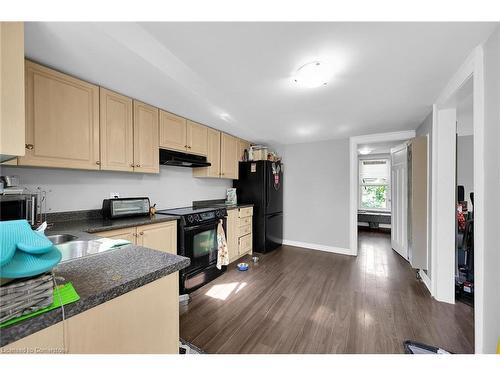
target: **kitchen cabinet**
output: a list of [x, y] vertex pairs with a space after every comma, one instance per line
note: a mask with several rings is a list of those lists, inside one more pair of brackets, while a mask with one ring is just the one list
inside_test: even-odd
[[0, 135], [0, 161], [8, 160], [17, 156], [23, 156], [25, 153], [25, 84], [24, 61], [24, 24], [21, 22], [0, 22]]
[[230, 263], [237, 259], [239, 254], [238, 245], [238, 209], [227, 210], [226, 232], [228, 253], [229, 253], [229, 257]]
[[187, 123], [187, 148], [189, 153], [207, 156], [207, 152], [208, 144], [207, 140], [208, 138], [208, 128], [201, 124], [188, 120]]
[[239, 160], [238, 156], [239, 148], [238, 139], [226, 133], [222, 133], [221, 138], [221, 178], [238, 179], [238, 164]]
[[252, 223], [253, 207], [246, 207], [244, 208], [239, 208], [228, 210], [227, 222], [226, 226], [227, 230], [227, 242], [230, 262], [232, 262], [247, 254], [252, 254], [252, 237], [253, 239]]
[[129, 241], [133, 244], [150, 248], [156, 250], [177, 254], [177, 221], [168, 221], [170, 222], [165, 222], [113, 230], [100, 232], [96, 233], [97, 236], [107, 238], [120, 239], [124, 239]]
[[84, 169], [100, 169], [99, 148], [99, 87], [32, 62], [26, 60], [25, 65], [26, 95], [26, 144], [25, 156], [19, 157], [19, 165]]
[[131, 228], [126, 228], [113, 230], [102, 232], [96, 233], [97, 236], [106, 238], [117, 239], [121, 239], [129, 241], [133, 244], [136, 244], [136, 227], [129, 227]]
[[211, 167], [195, 168], [193, 170], [193, 176], [198, 177], [204, 177], [219, 178], [220, 176], [221, 138], [221, 132], [210, 128], [207, 128], [207, 161], [211, 163]]
[[106, 170], [125, 171], [134, 172], [134, 157], [133, 110], [133, 103], [132, 99], [101, 87], [100, 90], [100, 151], [101, 169]]
[[149, 105], [135, 100], [133, 102], [133, 116], [134, 144], [133, 148], [134, 162], [134, 171], [144, 173], [159, 173], [159, 156], [158, 121], [159, 112], [158, 108]]
[[179, 336], [178, 271], [115, 298], [54, 325], [1, 348], [1, 352], [54, 353], [85, 354], [178, 354]]
[[247, 141], [242, 139], [239, 139], [238, 146], [239, 147], [238, 152], [238, 159], [239, 161], [243, 161], [244, 159], [244, 151], [249, 149], [250, 145], [251, 145], [250, 142]]
[[207, 138], [208, 136], [208, 128], [203, 125], [176, 115], [166, 111], [160, 110], [160, 141], [159, 143], [160, 147], [174, 150], [182, 152], [200, 155], [207, 156], [208, 148]]
[[140, 226], [137, 227], [137, 245], [143, 246], [149, 248], [174, 254], [177, 254], [177, 228], [176, 221]]
[[186, 119], [166, 111], [160, 109], [160, 127], [159, 136], [160, 140], [159, 143], [160, 147], [166, 148], [178, 151], [185, 152], [187, 151], [187, 121]]

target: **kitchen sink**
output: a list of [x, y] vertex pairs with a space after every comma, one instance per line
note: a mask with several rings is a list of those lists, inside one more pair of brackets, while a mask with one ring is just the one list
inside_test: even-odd
[[51, 235], [47, 237], [54, 245], [57, 245], [65, 243], [76, 240], [79, 237], [69, 234], [59, 234], [57, 235]]
[[95, 240], [78, 240], [74, 241], [71, 241], [57, 245], [56, 246], [62, 254], [61, 262], [65, 262], [79, 258], [95, 255], [106, 252], [112, 250], [119, 249], [120, 247], [111, 248], [102, 242]]

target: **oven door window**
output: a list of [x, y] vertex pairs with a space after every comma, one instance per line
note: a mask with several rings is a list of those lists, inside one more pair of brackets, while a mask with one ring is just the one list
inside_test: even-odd
[[193, 236], [193, 258], [197, 259], [198, 258], [206, 257], [210, 257], [210, 254], [217, 250], [217, 237], [215, 228], [201, 232], [197, 233]]

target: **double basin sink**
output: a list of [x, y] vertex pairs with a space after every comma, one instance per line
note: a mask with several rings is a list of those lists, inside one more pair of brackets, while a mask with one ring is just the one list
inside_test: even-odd
[[61, 251], [62, 255], [61, 262], [65, 262], [79, 258], [98, 254], [107, 251], [115, 249], [103, 246], [103, 242], [95, 240], [82, 240], [77, 238], [79, 237], [69, 234], [59, 234], [55, 235], [50, 235], [46, 237]]

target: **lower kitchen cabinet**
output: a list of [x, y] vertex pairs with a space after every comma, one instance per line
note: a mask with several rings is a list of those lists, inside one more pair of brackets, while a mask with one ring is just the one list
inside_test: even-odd
[[137, 245], [174, 254], [177, 254], [177, 228], [176, 221], [171, 222], [141, 226], [137, 227]]
[[226, 227], [227, 231], [227, 242], [230, 262], [232, 262], [247, 254], [252, 254], [252, 242], [253, 237], [252, 224], [253, 207], [246, 207], [244, 208], [240, 208], [228, 210], [227, 223]]
[[64, 321], [5, 346], [0, 349], [4, 353], [36, 353], [103, 354], [177, 354], [179, 345], [178, 272], [175, 272], [72, 317]]
[[95, 233], [100, 237], [119, 239], [124, 239], [129, 241], [133, 244], [150, 248], [156, 250], [177, 254], [177, 221], [168, 221], [170, 222], [159, 223], [127, 228]]

